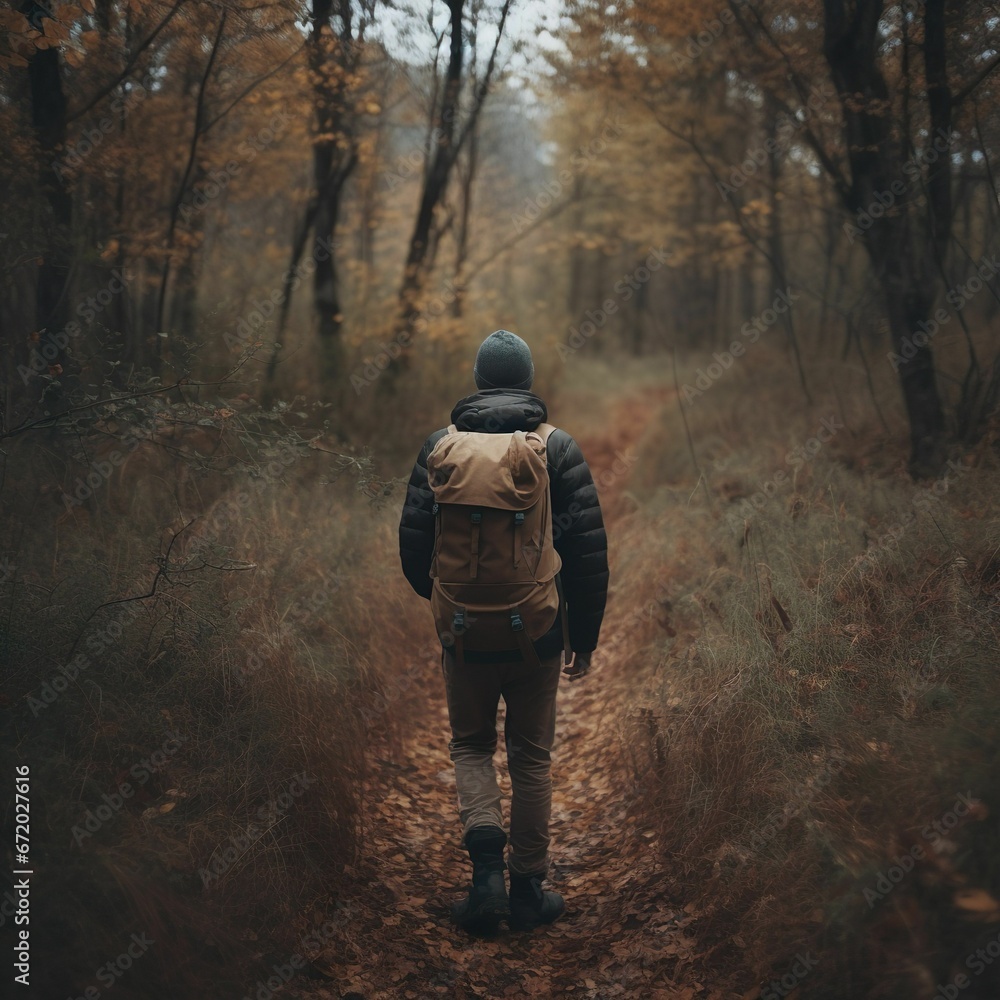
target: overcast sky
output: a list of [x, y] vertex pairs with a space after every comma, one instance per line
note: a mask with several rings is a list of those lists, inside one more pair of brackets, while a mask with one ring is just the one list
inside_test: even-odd
[[[561, 0], [514, 0], [507, 20], [505, 39], [500, 51], [500, 67], [509, 73], [511, 83], [528, 87], [531, 80], [546, 72], [547, 66], [539, 55], [544, 51], [558, 51], [564, 47], [557, 37], [562, 7]], [[423, 64], [432, 51], [433, 37], [426, 23], [427, 3], [422, 3], [394, 10], [383, 10], [379, 25], [379, 32], [390, 52], [407, 61]], [[495, 0], [487, 5], [481, 16], [477, 43], [480, 66], [484, 65], [494, 44], [499, 17], [500, 3]], [[435, 31], [446, 31], [449, 24], [449, 11], [441, 0], [432, 0]], [[517, 42], [522, 47], [520, 52], [513, 51]]]

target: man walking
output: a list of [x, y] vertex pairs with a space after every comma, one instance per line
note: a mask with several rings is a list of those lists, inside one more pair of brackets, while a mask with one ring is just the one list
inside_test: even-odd
[[[454, 763], [463, 841], [472, 861], [473, 877], [467, 898], [452, 908], [453, 921], [469, 931], [492, 931], [504, 917], [513, 929], [530, 929], [557, 919], [566, 909], [561, 895], [541, 888], [549, 866], [551, 794], [550, 755], [554, 737], [556, 692], [565, 648], [565, 674], [571, 682], [587, 675], [602, 623], [608, 586], [607, 541], [593, 477], [577, 444], [569, 434], [548, 424], [546, 404], [530, 390], [535, 373], [529, 347], [520, 337], [501, 329], [485, 339], [478, 351], [473, 373], [479, 391], [460, 400], [451, 413], [452, 425], [429, 436], [413, 467], [399, 529], [401, 568], [415, 592], [433, 602], [443, 646], [442, 665], [451, 727], [450, 754]], [[495, 560], [488, 547], [502, 529], [510, 540], [492, 544], [523, 577], [534, 595], [559, 592], [550, 601], [468, 605], [448, 599], [439, 583], [447, 569], [443, 533], [455, 530], [447, 525], [461, 524], [461, 543], [472, 551], [461, 569], [485, 592]], [[453, 475], [464, 445], [508, 448], [475, 466], [482, 479], [484, 470], [504, 483], [484, 485], [506, 499], [482, 507], [442, 502], [462, 494], [448, 493], [449, 486], [475, 478], [473, 473]], [[506, 705], [505, 738], [512, 789], [509, 848], [506, 866], [503, 852], [508, 843], [493, 762], [497, 742], [496, 721], [500, 697]], [[537, 503], [510, 478], [530, 471], [537, 462], [536, 479], [547, 488]], [[489, 626], [489, 618], [510, 615], [502, 630]], [[552, 525], [544, 537], [534, 524]], [[505, 867], [511, 877], [509, 897], [504, 880]], [[487, 442], [479, 434], [507, 435]]]

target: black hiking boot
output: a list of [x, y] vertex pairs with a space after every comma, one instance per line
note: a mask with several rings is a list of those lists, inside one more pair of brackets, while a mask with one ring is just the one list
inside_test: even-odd
[[531, 930], [543, 924], [551, 923], [560, 917], [565, 911], [565, 904], [563, 898], [559, 893], [542, 889], [542, 882], [545, 876], [545, 871], [531, 875], [522, 875], [511, 872], [509, 906], [510, 910], [509, 925], [512, 930]]
[[464, 838], [473, 866], [473, 880], [466, 899], [453, 905], [451, 914], [453, 922], [468, 932], [478, 934], [495, 932], [501, 920], [507, 917], [509, 912], [508, 897], [504, 879], [505, 865], [503, 853], [507, 838], [503, 830], [495, 826], [483, 826], [470, 829]]

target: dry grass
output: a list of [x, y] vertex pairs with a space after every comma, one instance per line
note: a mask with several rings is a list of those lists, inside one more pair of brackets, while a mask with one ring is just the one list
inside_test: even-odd
[[[931, 997], [926, 984], [948, 981], [1000, 912], [963, 910], [961, 889], [998, 894], [996, 800], [1000, 761], [993, 736], [1000, 695], [994, 655], [1000, 635], [997, 570], [1000, 530], [993, 501], [1000, 485], [995, 451], [956, 456], [957, 468], [936, 484], [912, 485], [900, 471], [903, 456], [872, 428], [863, 393], [831, 392], [804, 411], [763, 361], [751, 374], [757, 395], [744, 397], [737, 379], [687, 410], [701, 481], [694, 470], [679, 410], [671, 403], [645, 435], [634, 512], [618, 527], [614, 624], [626, 636], [623, 653], [646, 685], [623, 722], [623, 743], [634, 767], [636, 806], [659, 826], [661, 846], [682, 889], [701, 914], [702, 933], [719, 942], [710, 962], [737, 962], [762, 983], [785, 973], [797, 952], [810, 949], [822, 962], [798, 987], [803, 997]], [[915, 843], [929, 855], [887, 898], [870, 907], [863, 891]], [[981, 803], [934, 845], [921, 831], [950, 810], [962, 792]], [[808, 461], [787, 461], [831, 413], [846, 425]], [[986, 972], [966, 995], [993, 996]], [[787, 477], [762, 493], [781, 469]]]
[[[797, 950], [822, 955], [820, 971], [802, 981], [801, 995], [922, 998], [993, 924], [966, 921], [956, 890], [998, 891], [995, 792], [1000, 772], [994, 733], [1000, 693], [995, 667], [1000, 579], [996, 452], [990, 444], [956, 457], [963, 465], [935, 495], [904, 475], [899, 408], [883, 406], [892, 434], [884, 433], [859, 373], [826, 365], [812, 408], [788, 385], [786, 361], [760, 351], [687, 411], [698, 471], [674, 400], [669, 358], [607, 364], [583, 352], [567, 367], [540, 358], [538, 389], [599, 470], [624, 448], [636, 463], [601, 489], [611, 519], [612, 592], [601, 652], [635, 677], [635, 697], [622, 716], [622, 747], [635, 775], [634, 807], [652, 821], [680, 893], [697, 909], [706, 962], [740, 966], [761, 981], [783, 973]], [[8, 458], [2, 551], [18, 568], [3, 585], [6, 733], [42, 788], [45, 865], [64, 874], [38, 892], [40, 952], [62, 955], [54, 990], [95, 984], [95, 956], [115, 957], [133, 932], [148, 932], [159, 943], [116, 987], [121, 997], [178, 996], [178, 975], [240, 995], [254, 978], [254, 957], [280, 960], [295, 950], [301, 934], [340, 897], [368, 823], [363, 792], [368, 741], [408, 723], [422, 696], [420, 684], [400, 695], [398, 650], [415, 655], [414, 637], [430, 635], [421, 605], [395, 571], [399, 486], [420, 443], [469, 385], [465, 348], [440, 357], [434, 378], [405, 376], [380, 398], [371, 385], [329, 437], [377, 442], [381, 477], [363, 463], [324, 486], [335, 459], [313, 451], [265, 483], [246, 474], [205, 474], [150, 448], [82, 506], [66, 512], [56, 489], [79, 473], [59, 440], [21, 441]], [[984, 803], [886, 898], [870, 908], [863, 893], [965, 791]], [[72, 829], [164, 742], [168, 729], [185, 739], [101, 829], [77, 842]], [[24, 703], [74, 650], [88, 653], [89, 665], [37, 719]], [[831, 415], [846, 426], [806, 461], [789, 460]], [[173, 538], [169, 566], [152, 597], [97, 609], [105, 602], [147, 594]], [[293, 777], [305, 772], [310, 786], [282, 807]], [[226, 847], [256, 821], [254, 836], [227, 861]]]
[[[314, 451], [267, 482], [245, 476], [197, 476], [197, 489], [182, 496], [165, 491], [158, 504], [137, 502], [159, 479], [176, 486], [179, 466], [163, 454], [155, 477], [148, 473], [153, 457], [101, 488], [89, 502], [66, 515], [56, 504], [59, 463], [42, 462], [26, 442], [7, 461], [9, 518], [3, 552], [17, 568], [3, 587], [7, 736], [31, 766], [37, 803], [36, 856], [60, 880], [41, 879], [34, 900], [39, 928], [38, 953], [61, 958], [38, 966], [47, 995], [98, 986], [96, 960], [121, 954], [133, 933], [147, 933], [158, 943], [115, 986], [123, 997], [177, 996], [177, 989], [212, 982], [238, 996], [253, 982], [254, 957], [291, 955], [314, 914], [329, 910], [343, 888], [343, 868], [356, 858], [364, 821], [363, 784], [369, 724], [388, 729], [392, 717], [373, 708], [391, 665], [377, 661], [373, 611], [399, 601], [400, 591], [385, 584], [381, 556], [394, 532], [396, 512], [373, 508], [350, 477], [323, 486], [331, 461]], [[79, 653], [85, 664], [50, 705], [41, 700], [42, 686]], [[85, 825], [111, 804], [126, 782], [131, 791], [93, 831]]]

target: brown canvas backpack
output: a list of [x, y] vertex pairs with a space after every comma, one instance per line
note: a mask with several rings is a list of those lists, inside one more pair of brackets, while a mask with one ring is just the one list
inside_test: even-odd
[[558, 614], [563, 616], [564, 646], [567, 650], [565, 608], [558, 577], [561, 561], [554, 547], [546, 443], [554, 427], [542, 423], [536, 430], [499, 433], [458, 431], [453, 424], [433, 448], [427, 459], [429, 485], [434, 494], [435, 542], [431, 573], [433, 581], [431, 608], [442, 644], [453, 651], [459, 665], [463, 664], [465, 651], [493, 651], [519, 649], [525, 661], [538, 665], [539, 659], [532, 643], [550, 630]]

